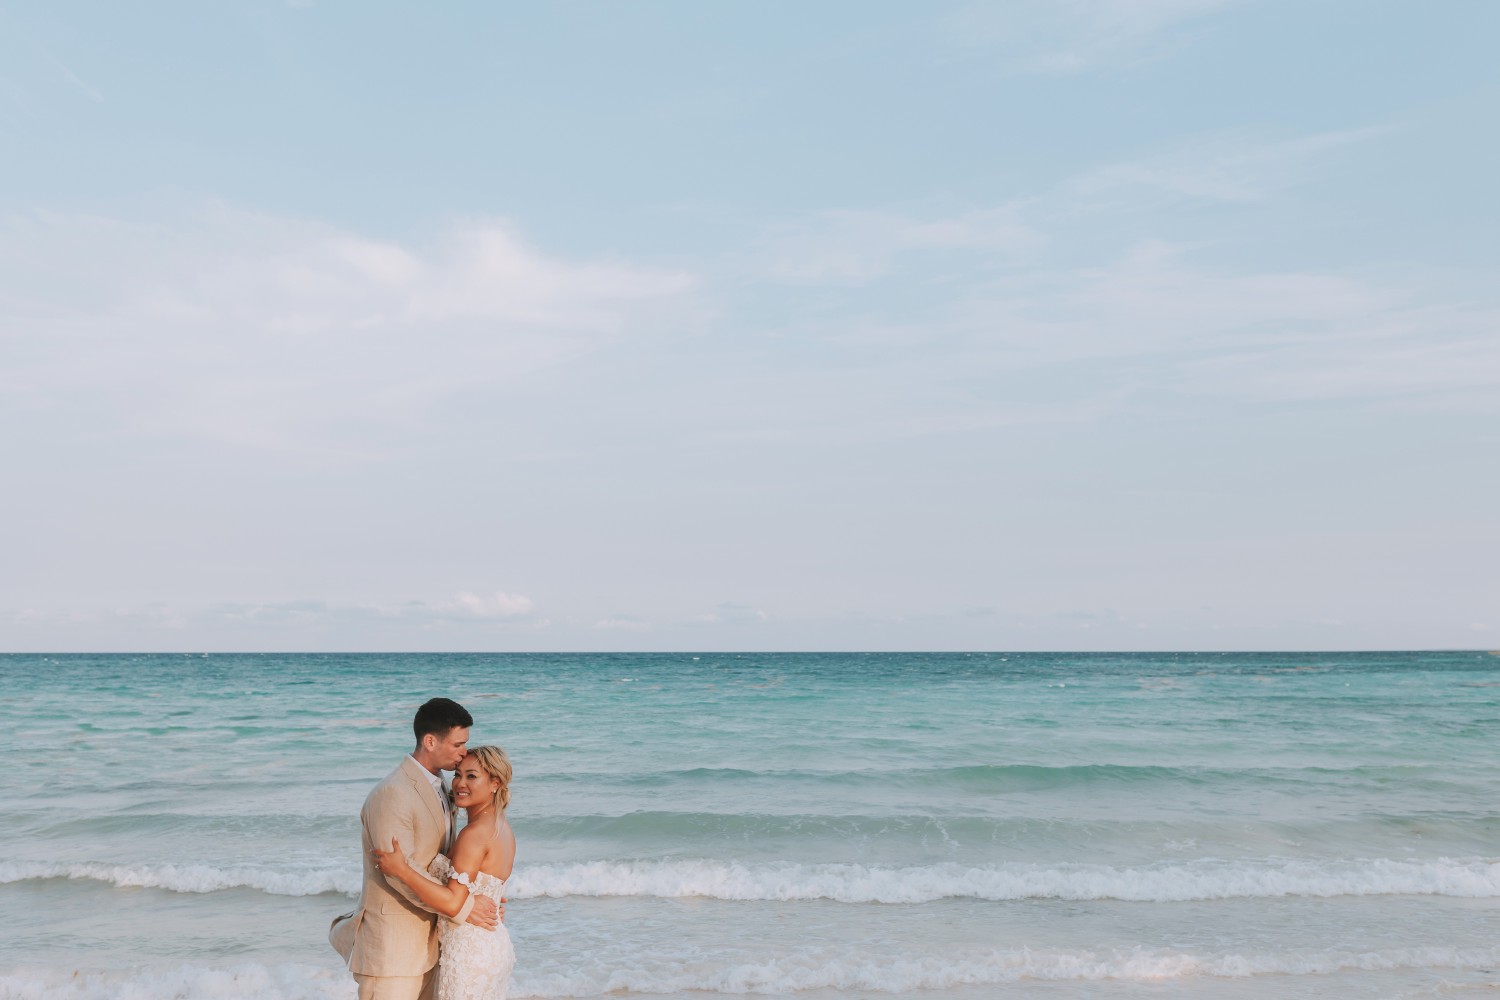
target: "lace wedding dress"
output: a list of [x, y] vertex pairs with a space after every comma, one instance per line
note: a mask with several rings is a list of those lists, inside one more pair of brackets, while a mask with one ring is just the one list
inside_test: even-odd
[[[515, 963], [515, 955], [508, 931], [502, 922], [494, 931], [439, 918], [440, 955], [437, 1000], [506, 1000], [510, 977]], [[456, 880], [469, 887], [470, 892], [486, 896], [499, 903], [504, 893], [505, 881], [480, 871], [471, 882], [466, 873], [454, 873], [450, 860], [438, 853], [428, 871], [439, 880]]]

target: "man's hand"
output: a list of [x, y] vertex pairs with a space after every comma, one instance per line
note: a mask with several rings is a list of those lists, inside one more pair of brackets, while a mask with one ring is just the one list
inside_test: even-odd
[[466, 923], [492, 931], [496, 928], [503, 917], [503, 907], [497, 905], [488, 897], [480, 895], [475, 895], [474, 904]]

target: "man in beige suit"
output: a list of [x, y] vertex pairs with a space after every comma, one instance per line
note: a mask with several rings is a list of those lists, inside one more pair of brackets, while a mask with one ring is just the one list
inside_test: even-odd
[[[464, 759], [472, 718], [462, 706], [446, 698], [435, 698], [419, 707], [413, 722], [417, 748], [369, 794], [362, 809], [363, 885], [357, 910], [334, 920], [328, 940], [346, 961], [358, 985], [359, 1000], [423, 1000], [434, 992], [439, 951], [436, 914], [425, 907], [403, 883], [382, 875], [373, 862], [371, 851], [376, 844], [389, 851], [394, 837], [405, 848], [411, 866], [424, 873], [437, 852], [451, 850], [455, 817], [439, 772], [453, 769]], [[494, 930], [502, 914], [492, 901], [475, 893], [454, 919]]]

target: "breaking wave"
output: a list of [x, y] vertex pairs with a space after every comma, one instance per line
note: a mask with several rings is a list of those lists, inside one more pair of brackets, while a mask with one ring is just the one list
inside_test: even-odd
[[[913, 904], [954, 897], [996, 901], [1042, 899], [1168, 902], [1241, 898], [1366, 896], [1396, 894], [1483, 898], [1500, 897], [1500, 864], [1479, 860], [1440, 859], [1421, 861], [1382, 859], [1326, 861], [1265, 859], [1245, 861], [1206, 860], [1138, 866], [1008, 864], [980, 867], [946, 864], [907, 867], [849, 864], [738, 863], [712, 860], [602, 861], [529, 865], [517, 870], [507, 889], [512, 899], [559, 897], [691, 897], [743, 901], [829, 900], [846, 903]], [[43, 879], [93, 880], [124, 888], [155, 888], [191, 894], [246, 888], [276, 895], [358, 894], [360, 875], [350, 866], [280, 870], [254, 866], [222, 867], [183, 864], [129, 865], [90, 863], [0, 862], [0, 884]]]

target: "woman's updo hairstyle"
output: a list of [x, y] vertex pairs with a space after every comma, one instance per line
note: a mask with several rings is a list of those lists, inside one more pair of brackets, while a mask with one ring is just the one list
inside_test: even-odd
[[491, 744], [468, 748], [468, 753], [476, 758], [480, 766], [498, 785], [493, 797], [498, 811], [504, 812], [508, 804], [510, 796], [509, 788], [513, 773], [511, 763], [503, 749]]

